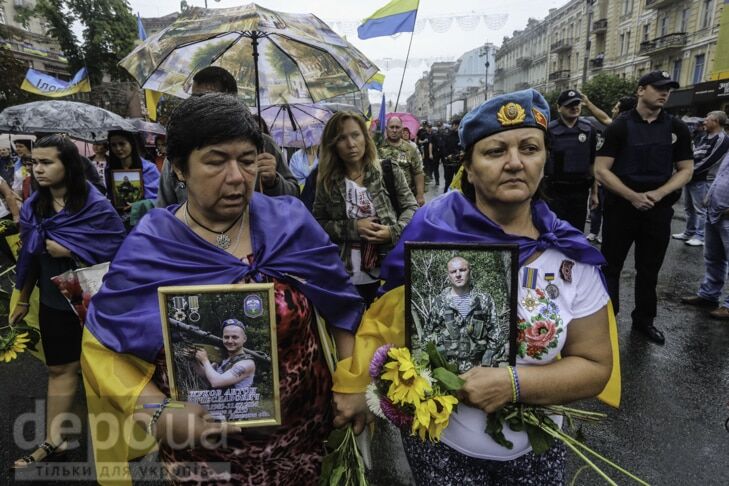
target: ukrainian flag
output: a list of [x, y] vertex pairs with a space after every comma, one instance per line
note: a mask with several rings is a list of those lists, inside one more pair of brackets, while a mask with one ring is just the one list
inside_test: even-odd
[[365, 85], [365, 88], [373, 90], [382, 91], [383, 89], [383, 85], [385, 77], [384, 73], [378, 72], [371, 78], [368, 81]]
[[366, 39], [383, 36], [387, 36], [403, 32], [413, 32], [414, 28], [419, 4], [419, 0], [393, 0], [385, 6], [377, 11], [365, 20], [358, 28], [358, 35], [360, 39]]
[[42, 72], [29, 68], [25, 78], [20, 87], [24, 91], [53, 98], [58, 98], [82, 92], [91, 92], [91, 87], [86, 68], [81, 68], [69, 83]]

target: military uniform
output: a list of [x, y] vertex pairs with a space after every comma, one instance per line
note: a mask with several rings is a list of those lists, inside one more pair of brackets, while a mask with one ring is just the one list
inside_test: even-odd
[[593, 183], [593, 166], [596, 152], [597, 140], [596, 131], [590, 123], [580, 118], [572, 127], [567, 126], [561, 118], [550, 122], [549, 127], [549, 134], [551, 143], [550, 154], [545, 167], [545, 181], [550, 207], [559, 218], [566, 221], [582, 232], [585, 225], [589, 193]]
[[464, 317], [455, 305], [451, 287], [447, 287], [436, 298], [429, 319], [423, 324], [424, 342], [434, 341], [439, 350], [444, 353], [446, 359], [457, 363], [461, 373], [477, 365], [492, 366], [508, 358], [507, 348], [508, 336], [500, 327], [493, 299], [486, 293], [472, 289], [470, 293], [471, 299], [470, 307]]
[[378, 155], [381, 160], [389, 159], [400, 168], [405, 176], [413, 195], [416, 195], [415, 176], [419, 175], [424, 173], [422, 159], [418, 149], [409, 143], [405, 142], [401, 140], [398, 145], [393, 145], [386, 140], [378, 147]]

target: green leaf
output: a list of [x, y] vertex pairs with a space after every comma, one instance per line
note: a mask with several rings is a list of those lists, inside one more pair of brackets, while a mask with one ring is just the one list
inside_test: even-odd
[[326, 448], [331, 451], [336, 450], [343, 442], [346, 438], [346, 434], [347, 430], [345, 427], [341, 429], [334, 429], [327, 438], [325, 442]]
[[432, 373], [433, 378], [446, 389], [450, 391], [457, 391], [461, 389], [465, 382], [465, 381], [458, 377], [458, 376], [447, 369], [442, 367], [438, 367], [433, 370]]
[[430, 362], [434, 368], [440, 368], [440, 367], [448, 369], [448, 364], [437, 349], [435, 344], [433, 341], [429, 341], [426, 345], [426, 351], [429, 357]]
[[536, 455], [544, 454], [552, 445], [552, 438], [540, 427], [529, 424], [525, 424], [528, 437], [531, 446]]
[[346, 469], [344, 465], [339, 465], [335, 467], [329, 479], [329, 486], [338, 486], [346, 472]]
[[487, 415], [487, 424], [485, 432], [498, 444], [508, 449], [513, 449], [513, 443], [507, 440], [503, 432], [503, 424], [501, 416], [499, 412], [495, 412]]

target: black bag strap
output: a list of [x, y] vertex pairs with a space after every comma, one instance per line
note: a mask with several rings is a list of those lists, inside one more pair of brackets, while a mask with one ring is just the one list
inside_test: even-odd
[[401, 209], [395, 184], [395, 179], [392, 161], [389, 159], [385, 159], [381, 161], [382, 173], [385, 187], [388, 192], [390, 200], [394, 210], [398, 217], [401, 213]]

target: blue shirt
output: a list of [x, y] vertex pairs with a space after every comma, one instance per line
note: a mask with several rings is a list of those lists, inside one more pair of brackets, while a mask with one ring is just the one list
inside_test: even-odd
[[707, 195], [708, 208], [707, 213], [707, 217], [710, 223], [715, 224], [722, 218], [723, 214], [729, 207], [729, 155], [724, 157], [715, 178], [712, 184]]
[[302, 148], [293, 154], [289, 163], [289, 168], [300, 185], [304, 184], [312, 169], [318, 165], [318, 157], [316, 157], [312, 165], [310, 166], [306, 152]]

